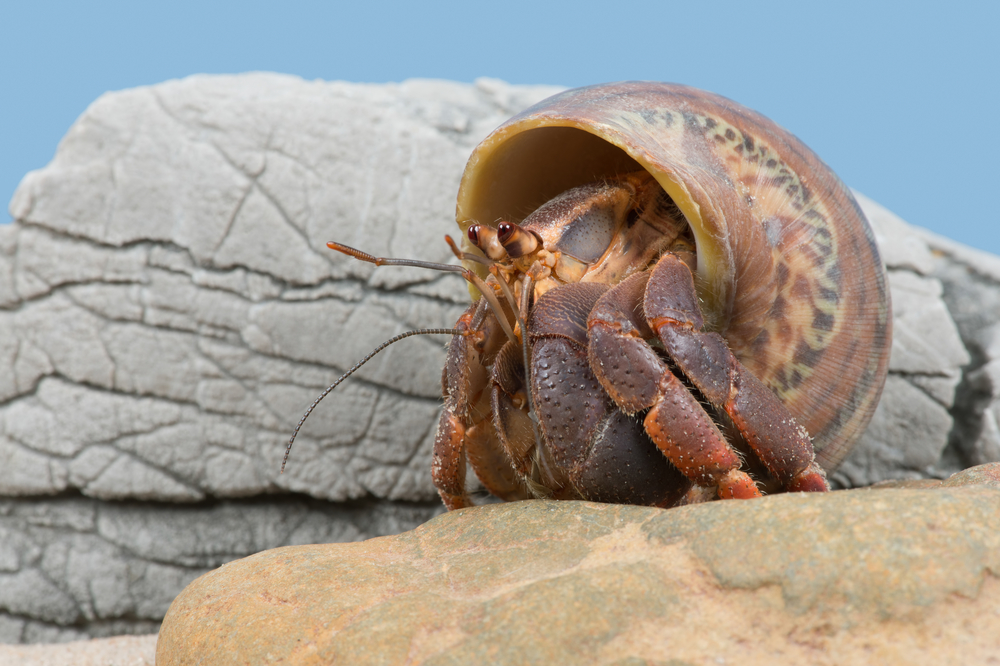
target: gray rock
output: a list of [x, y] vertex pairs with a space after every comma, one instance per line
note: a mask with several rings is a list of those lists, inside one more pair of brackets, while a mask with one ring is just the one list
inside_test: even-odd
[[[16, 223], [0, 227], [0, 495], [11, 497], [0, 514], [0, 641], [48, 642], [114, 634], [154, 632], [171, 599], [196, 575], [223, 562], [281, 544], [350, 541], [410, 529], [441, 510], [429, 478], [430, 446], [437, 417], [444, 340], [418, 337], [381, 354], [325, 402], [305, 426], [285, 475], [278, 475], [285, 442], [300, 415], [322, 389], [384, 339], [409, 328], [450, 327], [467, 305], [466, 287], [457, 277], [413, 269], [374, 269], [324, 248], [334, 238], [377, 253], [446, 261], [451, 257], [441, 235], [451, 230], [458, 179], [472, 146], [506, 117], [557, 90], [482, 80], [472, 86], [432, 80], [380, 86], [300, 81], [294, 77], [256, 74], [232, 77], [199, 77], [102, 96], [71, 129], [50, 166], [26, 176], [9, 207]], [[217, 499], [285, 492], [340, 502], [328, 505], [284, 496], [218, 504]], [[107, 504], [98, 500], [157, 503]], [[189, 503], [171, 509], [161, 502]]]
[[[30, 495], [75, 491], [97, 498], [187, 501], [289, 490], [336, 501], [370, 496], [415, 501], [434, 498], [428, 472], [444, 348], [439, 339], [413, 339], [384, 352], [329, 398], [307, 423], [285, 475], [278, 475], [282, 444], [303, 408], [332, 380], [382, 340], [411, 327], [449, 327], [466, 303], [465, 287], [456, 277], [408, 268], [376, 270], [330, 253], [323, 242], [335, 238], [373, 252], [448, 261], [441, 234], [450, 230], [454, 193], [467, 153], [502, 118], [555, 89], [514, 87], [491, 80], [472, 86], [424, 80], [386, 87], [302, 81], [286, 76], [256, 74], [236, 77], [199, 77], [104, 96], [72, 127], [51, 166], [27, 176], [10, 205], [17, 224], [2, 230], [0, 272], [9, 277], [0, 299], [0, 401], [0, 493]], [[935, 257], [923, 235], [881, 206], [859, 195], [885, 252], [894, 302], [895, 336], [891, 364], [890, 390], [921, 393], [919, 401], [895, 397], [893, 411], [883, 409], [837, 481], [845, 485], [952, 472], [956, 465], [935, 467], [950, 437], [956, 389], [970, 358], [946, 307]], [[974, 451], [995, 449], [989, 406], [980, 386]], [[917, 456], [905, 450], [913, 443], [890, 426], [902, 422], [925, 423]]]
[[[963, 407], [973, 416], [968, 427], [967, 438], [963, 440], [963, 449], [970, 460], [988, 462], [1000, 460], [1000, 400], [1000, 357], [968, 373], [964, 388], [969, 400]], [[974, 419], [978, 417], [979, 423], [975, 424]]]
[[915, 229], [934, 251], [933, 275], [943, 283], [945, 300], [971, 357], [958, 388], [955, 411], [956, 425], [952, 433], [951, 444], [962, 464], [971, 465], [1000, 461], [1000, 430], [997, 423], [1000, 418], [1000, 388], [996, 366], [1000, 359], [1000, 257], [971, 248], [923, 229]]
[[419, 501], [435, 497], [428, 473], [444, 353], [442, 338], [417, 338], [385, 351], [328, 400], [306, 425], [285, 475], [278, 475], [284, 443], [304, 408], [327, 385], [383, 340], [409, 328], [451, 327], [469, 299], [460, 278], [418, 269], [375, 269], [327, 250], [325, 241], [335, 239], [378, 253], [447, 262], [451, 255], [441, 236], [453, 229], [454, 196], [471, 147], [510, 114], [556, 91], [550, 87], [515, 87], [486, 79], [473, 86], [436, 81], [414, 81], [384, 86], [302, 81], [290, 76], [252, 74], [232, 77], [198, 77], [106, 95], [95, 102], [69, 132], [50, 166], [26, 176], [9, 206], [16, 223], [0, 230], [0, 305], [0, 494], [37, 495], [74, 491], [101, 499], [136, 499], [179, 502], [290, 490], [337, 501], [366, 497]]
[[[0, 641], [62, 641], [91, 636], [154, 631], [167, 603], [194, 576], [225, 561], [278, 545], [352, 540], [409, 529], [438, 510], [429, 472], [445, 340], [415, 337], [387, 349], [325, 400], [304, 426], [284, 475], [278, 474], [286, 440], [303, 411], [323, 389], [383, 340], [410, 328], [450, 327], [468, 302], [461, 279], [414, 268], [375, 268], [334, 254], [324, 244], [333, 239], [382, 255], [453, 261], [441, 237], [454, 231], [454, 200], [464, 163], [477, 141], [509, 115], [558, 90], [481, 80], [472, 85], [427, 80], [385, 85], [309, 82], [277, 74], [202, 76], [101, 96], [70, 130], [50, 166], [27, 175], [10, 203], [14, 224], [0, 226], [0, 496], [10, 497], [0, 507]], [[861, 196], [889, 265], [896, 333], [885, 398], [862, 442], [833, 479], [845, 487], [888, 479], [934, 477], [1000, 456], [1000, 399], [994, 362], [1000, 359], [1000, 260], [917, 230]]]
[[858, 445], [832, 476], [843, 487], [859, 487], [890, 479], [908, 479], [932, 476], [931, 470], [935, 468], [947, 443], [953, 423], [950, 414], [943, 405], [911, 382], [904, 375], [890, 373], [882, 398], [869, 426]]
[[141, 503], [110, 503], [88, 498], [62, 499], [6, 499], [0, 503], [0, 642], [62, 642], [90, 637], [154, 632], [174, 597], [195, 577], [228, 561], [278, 546], [355, 541], [409, 530], [443, 511], [438, 502], [409, 504], [375, 501], [341, 504], [285, 497], [262, 502], [250, 500], [175, 506]]

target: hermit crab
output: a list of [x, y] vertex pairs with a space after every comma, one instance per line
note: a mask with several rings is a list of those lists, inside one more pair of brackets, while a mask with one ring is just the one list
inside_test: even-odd
[[[432, 480], [449, 510], [470, 505], [465, 476], [468, 464], [489, 492], [505, 500], [540, 497], [667, 506], [716, 498], [748, 498], [772, 491], [826, 491], [826, 474], [841, 462], [870, 420], [885, 381], [891, 336], [891, 319], [886, 276], [872, 232], [849, 190], [806, 146], [773, 122], [723, 97], [680, 85], [631, 82], [579, 88], [552, 97], [505, 122], [478, 146], [468, 162], [458, 194], [457, 219], [463, 233], [462, 249], [452, 242], [475, 301], [456, 324], [443, 373], [444, 404], [433, 450]], [[393, 263], [338, 244], [330, 247], [376, 263]]]

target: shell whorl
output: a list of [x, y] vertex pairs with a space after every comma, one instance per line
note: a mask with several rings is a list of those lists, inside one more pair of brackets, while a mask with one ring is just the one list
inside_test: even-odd
[[540, 205], [568, 188], [642, 168], [651, 173], [684, 213], [695, 235], [698, 255], [698, 290], [705, 316], [726, 339], [741, 362], [774, 391], [813, 438], [818, 460], [828, 471], [841, 462], [872, 416], [885, 381], [891, 337], [891, 312], [885, 271], [870, 228], [849, 191], [824, 163], [798, 139], [768, 119], [725, 98], [685, 86], [659, 83], [629, 82], [569, 90], [544, 101], [505, 122], [478, 146], [466, 167], [458, 197], [457, 218], [464, 231], [472, 221], [489, 224], [501, 218], [518, 222]]

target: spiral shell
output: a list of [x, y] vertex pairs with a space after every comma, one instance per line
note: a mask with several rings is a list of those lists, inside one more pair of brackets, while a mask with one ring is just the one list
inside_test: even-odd
[[573, 89], [550, 98], [505, 122], [475, 149], [464, 172], [457, 203], [457, 219], [464, 233], [472, 223], [519, 222], [540, 205], [572, 187], [641, 169], [647, 170], [673, 199], [689, 223], [697, 244], [697, 290], [709, 329], [721, 333], [738, 359], [771, 389], [812, 436], [819, 463], [829, 472], [845, 457], [870, 420], [886, 378], [891, 340], [891, 312], [885, 269], [869, 225], [849, 190], [809, 148], [772, 121], [723, 97], [681, 85], [644, 82], [628, 82]]

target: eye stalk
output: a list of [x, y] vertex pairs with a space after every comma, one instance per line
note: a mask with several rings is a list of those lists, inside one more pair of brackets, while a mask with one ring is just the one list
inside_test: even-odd
[[510, 257], [515, 259], [535, 251], [541, 243], [538, 237], [532, 232], [527, 230], [512, 222], [501, 221], [497, 227], [497, 239]]
[[487, 225], [473, 224], [468, 229], [467, 234], [470, 241], [487, 255], [487, 257], [493, 261], [501, 261], [509, 256], [499, 241], [497, 231]]

